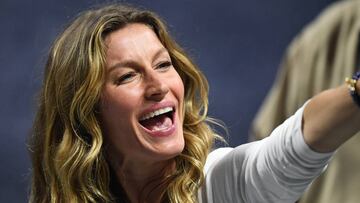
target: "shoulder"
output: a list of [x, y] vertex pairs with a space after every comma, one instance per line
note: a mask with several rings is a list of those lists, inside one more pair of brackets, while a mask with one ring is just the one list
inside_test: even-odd
[[208, 156], [206, 160], [205, 166], [204, 169], [205, 174], [209, 169], [210, 167], [214, 165], [218, 162], [230, 152], [235, 148], [227, 147], [223, 147], [225, 148], [218, 148], [212, 151]]

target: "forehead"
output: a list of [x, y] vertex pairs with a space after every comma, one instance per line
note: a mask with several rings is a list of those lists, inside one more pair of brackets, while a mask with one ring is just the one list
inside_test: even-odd
[[107, 48], [106, 52], [106, 56], [107, 60], [115, 59], [118, 60], [122, 60], [133, 57], [136, 57], [140, 55], [150, 55], [160, 49], [163, 49], [164, 47], [153, 30], [146, 25], [138, 23], [130, 24], [124, 27], [109, 34], [105, 39], [105, 43]]

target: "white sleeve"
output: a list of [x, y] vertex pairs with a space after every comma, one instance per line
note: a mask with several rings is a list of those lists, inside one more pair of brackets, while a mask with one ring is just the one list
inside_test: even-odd
[[237, 202], [256, 203], [262, 202], [271, 203], [282, 203], [295, 202], [301, 195], [307, 187], [325, 168], [333, 153], [319, 153], [314, 151], [305, 143], [301, 129], [303, 110], [305, 105], [295, 113], [295, 114], [274, 130], [270, 136], [262, 140], [239, 146], [235, 149], [229, 148], [218, 149], [209, 154], [205, 167], [205, 184], [199, 193], [200, 202], [233, 203]]

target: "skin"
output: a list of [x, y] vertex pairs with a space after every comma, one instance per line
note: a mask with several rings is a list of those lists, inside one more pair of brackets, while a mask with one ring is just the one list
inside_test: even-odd
[[[331, 89], [323, 92], [314, 97], [306, 106], [304, 110], [303, 121], [303, 132], [305, 141], [313, 150], [320, 152], [330, 152], [335, 150], [342, 144], [350, 138], [360, 130], [360, 109], [354, 102], [349, 94], [348, 88], [344, 85], [337, 88]], [[360, 83], [358, 80], [357, 85], [357, 93], [360, 94]]]
[[[182, 114], [183, 110], [184, 88], [183, 82], [175, 69], [171, 64], [171, 60], [169, 54], [152, 30], [144, 24], [130, 24], [106, 36], [105, 42], [108, 48], [106, 54], [106, 79], [101, 99], [100, 109], [102, 125], [108, 146], [108, 154], [113, 168], [116, 172], [119, 180], [125, 189], [132, 202], [139, 202], [144, 191], [151, 190], [152, 186], [157, 184], [168, 171], [173, 169], [174, 165], [173, 158], [181, 153], [184, 147], [184, 140], [182, 126], [183, 121]], [[155, 104], [161, 104], [165, 102], [169, 102], [175, 105], [175, 130], [170, 136], [160, 137], [151, 136], [140, 126], [139, 117], [147, 109]], [[148, 202], [159, 202], [160, 191], [155, 190], [146, 198]]]

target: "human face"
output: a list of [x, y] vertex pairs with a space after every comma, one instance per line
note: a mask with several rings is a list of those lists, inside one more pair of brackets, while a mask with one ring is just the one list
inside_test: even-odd
[[[156, 35], [148, 26], [136, 23], [127, 25], [125, 27], [111, 33], [104, 39], [107, 46], [106, 57], [106, 79], [102, 94], [100, 106], [101, 119], [106, 141], [109, 143], [111, 156], [120, 158], [122, 162], [130, 161], [140, 163], [164, 161], [172, 158], [181, 153], [184, 147], [183, 129], [182, 128], [183, 118], [182, 114], [183, 110], [184, 86], [180, 76], [172, 65], [169, 54]], [[161, 115], [150, 118], [155, 113]]]

